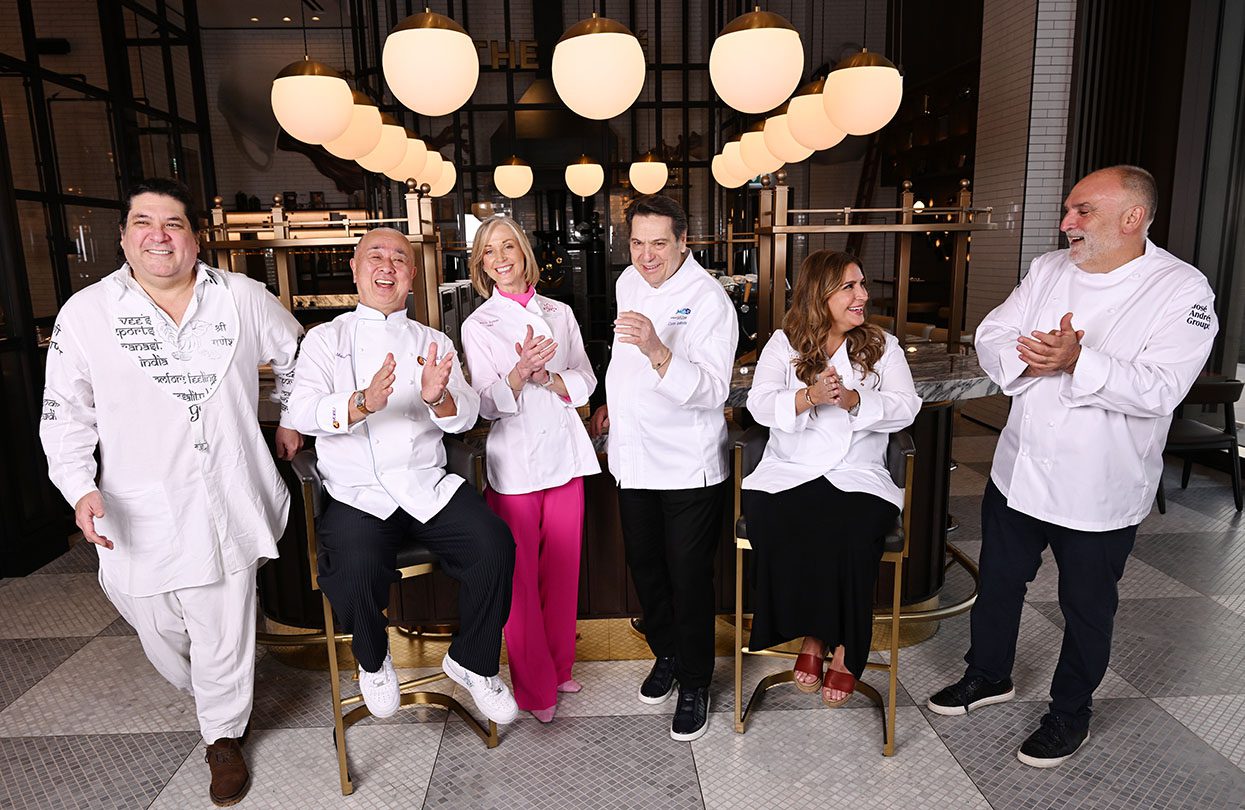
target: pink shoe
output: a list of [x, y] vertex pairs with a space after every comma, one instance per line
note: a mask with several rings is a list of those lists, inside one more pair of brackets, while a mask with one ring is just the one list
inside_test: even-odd
[[551, 723], [555, 716], [556, 710], [556, 705], [546, 709], [536, 710], [532, 710], [531, 713], [535, 718], [543, 724]]
[[579, 682], [572, 678], [571, 678], [557, 685], [557, 691], [563, 693], [577, 693], [581, 691], [583, 687]]

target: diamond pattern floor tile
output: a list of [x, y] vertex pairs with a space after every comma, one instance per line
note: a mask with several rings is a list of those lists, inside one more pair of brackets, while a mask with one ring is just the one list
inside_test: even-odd
[[1239, 767], [1245, 769], [1245, 696], [1227, 696], [1160, 698], [1154, 701], [1192, 731]]
[[1090, 739], [1079, 753], [1056, 769], [1037, 769], [1022, 765], [1015, 757], [1016, 748], [1037, 725], [1045, 706], [1016, 702], [991, 707], [964, 717], [944, 717], [926, 712], [927, 718], [956, 759], [995, 808], [1093, 808], [1097, 810], [1134, 810], [1138, 808], [1217, 808], [1238, 810], [1245, 801], [1245, 774], [1148, 699], [1097, 701]]
[[[901, 651], [900, 680], [918, 705], [923, 705], [930, 695], [960, 678], [965, 670], [964, 656], [969, 647], [969, 616], [966, 614], [940, 623], [938, 633], [930, 639]], [[1049, 701], [1049, 688], [1061, 645], [1061, 633], [1035, 606], [1025, 605], [1022, 614], [1013, 677], [1019, 701]], [[1122, 677], [1116, 667], [1111, 667], [1095, 694], [1099, 697], [1136, 697], [1141, 694]]]
[[88, 542], [80, 541], [75, 543], [61, 556], [36, 571], [37, 575], [50, 574], [93, 573], [98, 571], [99, 558], [95, 546]]
[[954, 419], [953, 426], [953, 432], [955, 437], [983, 436], [990, 437], [996, 441], [999, 435], [999, 431], [993, 428], [975, 422], [957, 413]]
[[21, 638], [94, 636], [118, 618], [118, 614], [102, 591], [95, 574], [56, 574], [19, 578], [0, 590], [0, 615], [5, 619], [0, 625], [0, 638]]
[[[671, 741], [665, 717], [565, 717], [545, 726], [529, 718], [505, 728], [499, 748], [486, 750], [476, 736], [461, 722], [448, 722], [427, 793], [426, 808], [541, 808], [545, 810], [592, 810], [596, 808], [699, 808], [703, 806], [690, 744]], [[731, 734], [728, 724], [722, 724], [708, 734]]]
[[[436, 756], [442, 727], [431, 723], [393, 726], [355, 727], [349, 731], [348, 755], [355, 791], [350, 797], [341, 796], [336, 756], [331, 732], [323, 729], [291, 729], [255, 731], [249, 737], [245, 751], [253, 782], [240, 807], [248, 810], [270, 808], [277, 810], [327, 808], [420, 808]], [[211, 807], [206, 794], [210, 777], [200, 743], [151, 806], [152, 810], [181, 810], [188, 807]]]
[[915, 707], [898, 709], [896, 726], [897, 756], [884, 759], [878, 715], [867, 709], [839, 709], [821, 712], [761, 712], [743, 735], [712, 731], [692, 745], [706, 807], [747, 810], [760, 807], [943, 808], [989, 808], [988, 804]]
[[5, 708], [71, 656], [88, 641], [84, 638], [64, 639], [34, 639], [0, 640], [0, 711]]
[[1213, 599], [1239, 615], [1245, 616], [1245, 595], [1213, 595]]
[[[1225, 519], [1215, 514], [1213, 510], [1208, 512], [1169, 497], [1167, 501], [1167, 510], [1165, 514], [1158, 511], [1157, 503], [1151, 504], [1151, 511], [1138, 527], [1138, 535], [1143, 536], [1159, 534], [1170, 534], [1231, 531], [1231, 528]], [[1191, 500], [1195, 495], [1187, 495]]]
[[1205, 532], [1196, 534], [1159, 534], [1139, 536], [1133, 551], [1133, 556], [1203, 594], [1230, 595], [1245, 595], [1245, 544], [1235, 532]]
[[137, 634], [133, 627], [122, 617], [118, 617], [116, 620], [102, 630], [98, 635], [103, 637], [112, 636], [136, 636]]
[[1237, 512], [1232, 495], [1230, 482], [1225, 473], [1222, 479], [1211, 483], [1207, 486], [1194, 487], [1191, 482], [1189, 489], [1169, 488], [1165, 493], [1169, 502], [1178, 504], [1237, 529], [1245, 528], [1245, 513]]
[[0, 736], [17, 736], [108, 734], [198, 730], [193, 697], [171, 686], [148, 662], [136, 637], [101, 637], [91, 641], [0, 713]]
[[952, 496], [974, 496], [979, 500], [986, 487], [987, 480], [986, 476], [962, 463], [951, 475], [950, 492]]
[[[1245, 618], [1228, 610], [1209, 597], [1142, 599], [1121, 600], [1115, 621], [1110, 667], [1147, 696], [1245, 695]], [[1063, 619], [1055, 603], [1039, 603], [1034, 606], [1061, 627]]]
[[953, 440], [951, 456], [958, 462], [989, 462], [993, 459], [997, 442], [997, 435], [983, 436], [972, 436], [956, 435]]
[[[94, 735], [7, 739], [0, 738], [0, 808], [18, 808], [22, 810], [78, 808], [97, 810], [112, 808], [119, 810], [147, 807], [194, 748], [198, 740], [198, 733], [175, 732], [171, 733]], [[205, 787], [198, 806], [207, 802]]]
[[[1202, 594], [1133, 556], [1127, 561], [1124, 574], [1117, 587], [1120, 598], [1196, 597]], [[1058, 602], [1058, 568], [1053, 554], [1049, 548], [1043, 554], [1043, 561], [1035, 579], [1028, 587], [1025, 599], [1030, 602]]]

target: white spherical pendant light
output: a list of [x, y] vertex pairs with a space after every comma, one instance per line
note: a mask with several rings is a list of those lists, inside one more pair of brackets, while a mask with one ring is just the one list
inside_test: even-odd
[[720, 185], [727, 188], [736, 188], [742, 185], [746, 182], [746, 178], [739, 177], [731, 173], [729, 169], [724, 156], [720, 154], [714, 157], [711, 163], [711, 168], [712, 174], [716, 182]]
[[785, 161], [777, 157], [769, 150], [764, 141], [763, 122], [755, 125], [751, 131], [744, 133], [740, 141], [740, 155], [745, 165], [749, 167], [754, 175], [768, 174], [781, 168]]
[[388, 113], [382, 114], [381, 135], [376, 147], [372, 151], [355, 161], [367, 171], [380, 173], [396, 167], [406, 156], [407, 148], [407, 131]]
[[399, 163], [383, 172], [389, 178], [401, 183], [412, 178], [418, 179], [428, 159], [429, 153], [424, 142], [417, 138], [408, 135], [404, 155]]
[[834, 125], [826, 114], [822, 94], [825, 84], [825, 80], [817, 80], [806, 85], [791, 99], [787, 106], [787, 122], [790, 133], [797, 143], [809, 149], [820, 150], [828, 149], [836, 145], [844, 139], [846, 133]]
[[354, 110], [353, 96], [349, 86], [337, 71], [321, 63], [304, 58], [285, 67], [277, 75], [273, 82], [270, 95], [273, 113], [281, 127], [293, 137], [308, 144], [321, 144], [336, 139], [344, 133], [350, 125]]
[[742, 178], [745, 182], [752, 179], [755, 175], [744, 162], [740, 153], [741, 147], [740, 140], [736, 139], [725, 144], [721, 154], [723, 158], [722, 165], [724, 170], [734, 177]]
[[828, 117], [835, 126], [848, 134], [865, 135], [878, 131], [893, 118], [902, 100], [903, 78], [893, 63], [879, 54], [863, 51], [842, 60], [826, 79], [823, 104]]
[[643, 87], [646, 75], [645, 57], [639, 41], [627, 27], [614, 20], [594, 15], [576, 24], [565, 32], [555, 47], [552, 60], [552, 80], [559, 96], [569, 109], [583, 117], [596, 120], [612, 118], [627, 110], [635, 101]]
[[353, 91], [353, 109], [351, 121], [346, 131], [338, 137], [323, 144], [326, 150], [337, 157], [348, 160], [355, 160], [369, 153], [379, 142], [381, 134], [381, 114], [376, 104], [365, 94], [359, 91]]
[[532, 168], [520, 158], [512, 156], [507, 162], [495, 168], [493, 177], [494, 185], [499, 193], [511, 199], [522, 197], [530, 190], [533, 180]]
[[457, 178], [456, 170], [452, 162], [448, 160], [443, 160], [441, 166], [441, 171], [440, 176], [435, 183], [430, 184], [429, 195], [433, 197], [441, 197], [448, 193], [454, 188]]
[[655, 194], [665, 186], [669, 176], [669, 171], [666, 163], [658, 159], [653, 153], [649, 151], [641, 159], [632, 163], [629, 170], [629, 179], [632, 186], [636, 191], [645, 194]]
[[590, 197], [594, 195], [601, 189], [604, 179], [604, 171], [602, 166], [596, 163], [585, 154], [576, 162], [567, 166], [564, 174], [567, 187], [573, 193], [581, 197]]
[[474, 44], [464, 29], [453, 20], [441, 14], [426, 11], [408, 17], [399, 23], [386, 38], [382, 56], [382, 67], [386, 84], [400, 102], [417, 113], [429, 116], [447, 115], [461, 107], [471, 96], [477, 85], [479, 73], [479, 58]]
[[712, 46], [709, 63], [710, 77], [715, 91], [728, 106], [745, 113], [761, 113], [775, 108], [788, 98], [798, 85], [804, 68], [804, 52], [798, 31], [783, 17], [775, 13], [756, 10], [736, 18], [723, 29]]
[[787, 107], [785, 104], [776, 114], [768, 118], [764, 123], [763, 136], [767, 147], [772, 154], [789, 164], [798, 163], [808, 158], [816, 150], [804, 146], [794, 139], [789, 128]]
[[431, 149], [427, 151], [425, 164], [418, 175], [416, 175], [417, 183], [422, 185], [426, 184], [430, 187], [440, 180], [443, 167], [446, 162], [440, 152]]

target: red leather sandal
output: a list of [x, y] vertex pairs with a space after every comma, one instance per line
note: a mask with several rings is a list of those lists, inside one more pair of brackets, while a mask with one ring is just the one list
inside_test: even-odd
[[[822, 700], [828, 708], [835, 708], [843, 705], [850, 699], [851, 693], [855, 690], [857, 679], [849, 673], [828, 669], [822, 682]], [[825, 689], [832, 689], [847, 693], [842, 699], [835, 701], [827, 699]]]
[[792, 678], [796, 688], [803, 693], [810, 694], [817, 691], [822, 677], [822, 669], [825, 657], [807, 653], [800, 653], [797, 658], [793, 671], [813, 676], [819, 680], [806, 684]]

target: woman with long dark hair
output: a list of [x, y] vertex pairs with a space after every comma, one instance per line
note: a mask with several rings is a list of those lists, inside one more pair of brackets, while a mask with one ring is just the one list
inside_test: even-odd
[[902, 350], [895, 338], [866, 320], [867, 289], [859, 261], [849, 254], [823, 250], [812, 253], [803, 261], [783, 327], [770, 338], [759, 359], [747, 406], [754, 418], [771, 431], [761, 464], [743, 481], [743, 503], [755, 564], [756, 604], [749, 648], [759, 650], [804, 637], [794, 676], [798, 689], [811, 693], [821, 688], [823, 701], [831, 708], [845, 703], [866, 665], [871, 639], [873, 593], [885, 538], [902, 505], [902, 493], [893, 483], [884, 464], [888, 435], [910, 425], [921, 406]]

